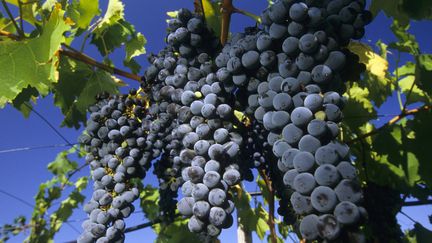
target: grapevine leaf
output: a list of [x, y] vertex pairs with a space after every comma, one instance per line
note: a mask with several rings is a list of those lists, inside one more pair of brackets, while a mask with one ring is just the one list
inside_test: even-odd
[[203, 0], [202, 2], [204, 13], [205, 19], [207, 24], [217, 37], [219, 37], [221, 33], [221, 24], [222, 18], [219, 5], [218, 2], [213, 1], [209, 0]]
[[15, 33], [16, 31], [15, 27], [10, 19], [4, 17], [2, 13], [0, 11], [0, 29], [11, 33]]
[[124, 7], [123, 3], [119, 0], [109, 0], [108, 7], [106, 12], [101, 23], [101, 27], [102, 29], [104, 25], [111, 25], [124, 18]]
[[[22, 14], [23, 20], [24, 20], [33, 25], [38, 22], [36, 18], [37, 14], [37, 1], [31, 0], [20, 0], [22, 4]], [[6, 2], [7, 2], [14, 5], [18, 7], [19, 5], [18, 0], [6, 0]]]
[[348, 47], [349, 50], [359, 56], [360, 62], [361, 63], [365, 64], [367, 70], [372, 74], [382, 79], [386, 79], [386, 73], [388, 69], [388, 64], [387, 60], [380, 56], [379, 54], [375, 53], [369, 45], [363, 43], [351, 41]]
[[0, 71], [2, 74], [0, 78], [1, 87], [0, 88], [0, 107], [4, 107], [5, 103], [14, 100], [21, 91], [29, 86], [36, 88], [41, 95], [47, 95], [53, 82], [56, 82], [55, 72], [57, 63], [56, 51], [60, 48], [60, 44], [64, 41], [63, 33], [71, 28], [63, 18], [64, 11], [57, 5], [53, 11], [50, 18], [44, 27], [41, 35], [33, 39], [20, 42], [16, 42], [11, 40], [7, 40], [0, 42]]
[[178, 11], [170, 11], [166, 13], [167, 15], [168, 16], [172, 18], [177, 18], [178, 14]]
[[73, 0], [68, 6], [67, 11], [67, 15], [71, 18], [78, 28], [85, 29], [87, 29], [94, 17], [95, 17], [100, 14], [99, 5], [99, 1], [89, 0]]
[[[98, 26], [93, 33], [91, 41], [92, 44], [96, 45], [101, 55], [106, 56], [111, 53], [117, 48], [128, 41], [128, 37], [134, 33], [135, 31], [133, 26], [127, 22], [122, 19], [112, 25], [107, 26], [103, 28]], [[100, 26], [105, 26], [103, 25], [97, 25]]]
[[32, 108], [28, 108], [32, 106], [29, 100], [32, 100], [34, 103], [39, 95], [38, 91], [34, 87], [28, 86], [29, 87], [23, 89], [21, 93], [20, 92], [14, 100], [13, 99], [12, 105], [24, 115], [24, 117], [28, 118]]
[[269, 229], [268, 223], [267, 225], [269, 214], [262, 206], [260, 202], [257, 207], [253, 209], [250, 205], [251, 195], [247, 192], [240, 186], [235, 186], [236, 194], [237, 194], [234, 198], [235, 205], [236, 205], [239, 224], [243, 225], [246, 231], [256, 231], [261, 240], [265, 237], [265, 232]]
[[365, 88], [361, 88], [358, 84], [354, 83], [351, 88], [348, 89], [345, 95], [348, 99], [347, 102], [346, 107], [343, 111], [344, 117], [345, 117], [344, 122], [346, 124], [356, 133], [360, 134], [360, 128], [366, 124], [369, 121], [376, 118], [376, 111], [371, 101], [369, 89]]
[[[409, 75], [399, 81], [399, 86], [402, 92], [407, 95], [409, 93], [411, 93], [409, 99], [408, 101], [407, 99], [407, 104], [410, 104], [415, 103], [420, 101], [425, 102], [429, 101], [428, 100], [424, 91], [422, 90], [415, 84], [412, 86], [415, 81], [416, 81], [415, 76], [411, 75]], [[413, 87], [412, 89], [410, 88]]]
[[73, 126], [78, 128], [80, 122], [84, 122], [86, 119], [86, 112], [88, 107], [96, 102], [95, 96], [102, 92], [117, 93], [119, 85], [108, 72], [101, 70], [94, 70], [85, 64], [80, 63], [66, 57], [61, 57], [59, 68], [59, 81], [54, 88], [54, 101], [56, 106], [60, 107], [65, 118], [62, 124], [71, 127]]
[[[64, 222], [71, 216], [73, 209], [77, 208], [79, 203], [84, 202], [84, 197], [80, 192], [85, 189], [88, 179], [89, 178], [85, 177], [78, 178], [74, 184], [70, 179], [69, 176], [76, 168], [75, 162], [71, 161], [68, 156], [76, 152], [76, 149], [72, 148], [59, 154], [55, 160], [48, 165], [49, 170], [53, 172], [53, 178], [46, 182], [41, 184], [35, 198], [35, 205], [30, 223], [33, 226], [26, 242], [33, 242], [40, 243], [53, 242], [54, 235], [60, 228], [63, 222]], [[75, 188], [60, 204], [49, 217], [50, 217], [49, 223], [46, 219], [49, 210], [55, 205], [53, 202], [62, 197], [62, 193], [66, 188], [74, 185]]]
[[391, 29], [393, 33], [398, 40], [397, 42], [390, 43], [389, 46], [390, 48], [395, 49], [402, 52], [406, 52], [412, 54], [412, 55], [416, 55], [420, 52], [418, 43], [416, 40], [414, 35], [408, 33], [409, 25], [404, 26], [399, 23], [399, 22], [395, 20], [391, 26]]
[[75, 184], [80, 186], [77, 187], [69, 194], [67, 198], [62, 201], [59, 207], [55, 212], [50, 215], [50, 229], [52, 236], [57, 232], [65, 221], [69, 219], [73, 212], [73, 209], [77, 208], [79, 204], [83, 203], [85, 198], [80, 192], [86, 187], [88, 181], [88, 177], [82, 177], [77, 181], [80, 182]]
[[[117, 48], [118, 48], [125, 44], [126, 55], [123, 62], [125, 66], [129, 67], [133, 73], [138, 73], [141, 67], [133, 58], [145, 53], [144, 45], [146, 44], [146, 39], [141, 33], [137, 33], [134, 26], [124, 19], [124, 5], [118, 0], [109, 0], [108, 8], [103, 18], [93, 31], [91, 38], [91, 43], [97, 47], [102, 56], [106, 57]], [[107, 58], [104, 61], [111, 62]]]
[[258, 185], [260, 189], [264, 200], [263, 200], [265, 205], [269, 203], [268, 202], [270, 197], [270, 193], [268, 188], [263, 179], [259, 179], [259, 176], [257, 179], [257, 185]]
[[382, 52], [381, 55], [374, 52], [370, 46], [359, 42], [352, 41], [349, 45], [348, 49], [359, 57], [359, 62], [366, 66], [366, 72], [363, 79], [359, 83], [360, 86], [368, 89], [369, 93], [369, 97], [375, 102], [375, 105], [380, 106], [386, 99], [391, 93], [393, 86], [390, 79], [388, 77], [388, 61], [385, 59], [387, 50], [386, 51], [386, 46], [381, 43], [378, 43]]
[[78, 164], [75, 162], [70, 160], [67, 156], [75, 151], [74, 149], [70, 149], [72, 150], [64, 151], [59, 153], [56, 158], [53, 162], [49, 163], [47, 167], [49, 171], [58, 176], [66, 173], [77, 168]]
[[158, 224], [154, 226], [154, 228], [158, 235], [155, 242], [160, 243], [173, 243], [196, 242], [202, 242], [198, 238], [196, 234], [190, 232], [187, 226], [188, 219], [179, 219], [168, 225], [162, 224]]
[[378, 0], [373, 0], [370, 7], [370, 10], [375, 17], [378, 15], [380, 11], [383, 11], [388, 17], [392, 17], [397, 20], [401, 23], [405, 25], [409, 24], [409, 19], [404, 13], [400, 12], [399, 8], [398, 7], [399, 1]]
[[408, 242], [417, 243], [425, 243], [430, 242], [430, 239], [432, 239], [432, 231], [429, 230], [425, 228], [425, 227], [418, 223], [415, 223], [414, 225], [414, 229], [410, 230], [406, 236]]
[[422, 146], [418, 145], [425, 144], [430, 144], [430, 138], [432, 135], [432, 129], [430, 125], [432, 121], [432, 111], [430, 110], [417, 113], [414, 119], [407, 121], [407, 127], [413, 131], [414, 135], [406, 137], [408, 151], [412, 152], [419, 161], [419, 173], [421, 177], [421, 180], [425, 182], [432, 189], [432, 165], [430, 162], [430, 156], [429, 151]]
[[400, 8], [412, 19], [418, 20], [427, 19], [432, 19], [432, 1], [428, 0], [403, 0], [401, 4], [400, 3]]
[[429, 95], [432, 94], [432, 55], [430, 54], [422, 54], [418, 56], [417, 56], [416, 60], [417, 62], [415, 75], [416, 77], [416, 81], [418, 85], [422, 90], [426, 91]]
[[97, 46], [100, 53], [105, 56], [112, 52], [115, 48], [120, 46], [127, 41], [127, 38], [133, 31], [130, 24], [124, 21], [124, 6], [122, 2], [118, 0], [109, 0], [108, 7], [106, 13], [101, 21], [94, 30], [93, 33], [91, 43]]
[[138, 34], [134, 36], [129, 40], [125, 43], [126, 58], [125, 56], [124, 62], [125, 66], [131, 68], [132, 72], [136, 74], [140, 71], [141, 66], [134, 60], [132, 58], [146, 53], [146, 51], [144, 47], [147, 42], [147, 41], [143, 34], [139, 33], [136, 33]]
[[267, 224], [269, 215], [267, 211], [262, 207], [261, 203], [259, 203], [257, 207], [256, 209], [255, 207], [255, 213], [257, 216], [258, 217], [256, 225], [256, 231], [258, 235], [261, 240], [263, 239], [267, 231], [270, 229], [268, 223]]
[[[393, 74], [394, 75], [400, 78], [398, 85], [402, 92], [407, 96], [410, 94], [409, 99], [406, 100], [407, 104], [412, 104], [420, 101], [426, 103], [430, 102], [429, 98], [427, 94], [424, 90], [420, 89], [417, 83], [422, 82], [415, 77], [416, 71], [420, 77], [424, 71], [419, 71], [423, 68], [417, 68], [417, 64], [410, 62], [408, 62], [395, 70]], [[427, 70], [425, 73], [427, 74]]]
[[419, 20], [424, 19], [432, 19], [432, 2], [428, 0], [401, 0], [397, 1], [381, 0], [373, 0], [371, 4], [370, 10], [375, 17], [382, 10], [388, 17], [392, 17], [404, 26], [408, 24], [411, 19]]
[[158, 216], [159, 212], [159, 208], [157, 204], [159, 197], [159, 193], [158, 189], [153, 187], [149, 185], [146, 186], [140, 189], [141, 193], [140, 194], [140, 205], [142, 209], [146, 216], [146, 218], [152, 221], [156, 219]]

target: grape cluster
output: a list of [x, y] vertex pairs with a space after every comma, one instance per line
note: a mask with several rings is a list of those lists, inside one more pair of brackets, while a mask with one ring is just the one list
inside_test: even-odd
[[[222, 49], [202, 17], [184, 9], [179, 10], [176, 18], [168, 20], [167, 46], [157, 54], [149, 57], [150, 66], [146, 69], [141, 86], [142, 94], [133, 91], [127, 96], [106, 97], [93, 107], [86, 134], [81, 139], [88, 149], [87, 159], [91, 166], [95, 183], [95, 191], [92, 199], [85, 207], [91, 218], [83, 225], [85, 230], [79, 242], [123, 240], [124, 209], [133, 210], [131, 203], [138, 195], [138, 191], [128, 180], [135, 177], [143, 177], [150, 161], [154, 161], [154, 174], [159, 178], [161, 199], [159, 203], [160, 214], [168, 221], [174, 220], [176, 206], [181, 215], [189, 217], [188, 226], [190, 231], [211, 237], [219, 236], [221, 229], [232, 226], [234, 205], [229, 189], [243, 180], [253, 180], [252, 168], [265, 169], [271, 178], [280, 202], [279, 213], [285, 216], [285, 221], [292, 224], [298, 215], [301, 220], [297, 227], [306, 240], [322, 239], [331, 240], [338, 238], [344, 227], [358, 224], [367, 213], [360, 205], [363, 197], [354, 166], [350, 159], [349, 147], [337, 140], [345, 99], [341, 94], [344, 90], [344, 82], [358, 64], [358, 58], [345, 49], [350, 40], [361, 38], [371, 17], [363, 0], [306, 0], [302, 1], [278, 0], [261, 15], [263, 28], [247, 28], [244, 33], [236, 33]], [[177, 203], [179, 186], [182, 197]], [[118, 228], [117, 223], [123, 221], [123, 229]], [[119, 173], [124, 173], [121, 182]]]
[[338, 123], [342, 120], [342, 110], [346, 99], [339, 94], [343, 89], [343, 78], [340, 73], [345, 67], [347, 60], [346, 51], [342, 50], [351, 38], [357, 39], [363, 37], [364, 25], [370, 21], [370, 13], [364, 10], [364, 1], [335, 0], [333, 1], [307, 1], [303, 2], [279, 1], [263, 12], [262, 19], [268, 34], [261, 35], [256, 42], [262, 49], [261, 55], [272, 61], [260, 63], [271, 70], [265, 82], [261, 82], [258, 87], [257, 107], [253, 115], [269, 132], [267, 139], [278, 162], [278, 169], [284, 173], [283, 183], [294, 192], [290, 195], [290, 202], [296, 214], [303, 215], [298, 229], [306, 240], [322, 239], [333, 240], [339, 236], [342, 226], [357, 224], [366, 210], [358, 205], [362, 200], [363, 195], [357, 179], [356, 170], [350, 161], [349, 148], [337, 140], [339, 129]]
[[90, 108], [91, 114], [86, 126], [86, 131], [80, 136], [79, 141], [84, 147], [87, 153], [86, 160], [90, 165], [93, 182], [93, 192], [91, 200], [84, 205], [84, 210], [90, 217], [82, 225], [84, 233], [78, 238], [78, 242], [124, 242], [125, 220], [134, 210], [133, 202], [138, 198], [139, 192], [136, 186], [130, 181], [134, 178], [143, 178], [150, 165], [148, 157], [143, 152], [142, 147], [145, 141], [145, 130], [140, 122], [145, 116], [146, 110], [144, 101], [135, 90], [131, 90], [129, 95], [122, 95], [109, 97], [105, 94], [100, 95], [98, 103]]
[[[241, 180], [240, 166], [234, 163], [239, 155], [240, 148], [243, 144], [243, 140], [240, 134], [234, 132], [234, 124], [230, 121], [234, 120], [234, 111], [232, 107], [233, 96], [228, 90], [227, 86], [218, 79], [218, 74], [213, 72], [215, 68], [211, 54], [217, 43], [216, 38], [196, 43], [196, 39], [204, 39], [212, 36], [200, 17], [195, 17], [186, 10], [181, 10], [177, 18], [169, 21], [169, 33], [167, 39], [169, 49], [174, 53], [179, 53], [178, 57], [172, 56], [172, 60], [178, 59], [172, 69], [166, 69], [164, 80], [153, 77], [146, 77], [146, 82], [153, 80], [152, 84], [158, 83], [159, 85], [152, 94], [157, 102], [167, 102], [175, 112], [176, 116], [175, 121], [177, 125], [172, 131], [171, 135], [177, 146], [167, 149], [173, 162], [174, 168], [181, 168], [182, 190], [183, 197], [178, 203], [179, 213], [190, 218], [188, 225], [192, 232], [204, 232], [209, 236], [218, 236], [221, 228], [230, 226], [233, 220], [231, 214], [234, 209], [234, 204], [229, 198], [228, 187], [236, 184]], [[165, 54], [164, 59], [168, 58]]]

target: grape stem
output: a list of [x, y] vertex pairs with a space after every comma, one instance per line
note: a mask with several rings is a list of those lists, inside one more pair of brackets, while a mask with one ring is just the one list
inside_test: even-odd
[[221, 7], [222, 16], [221, 31], [221, 35], [220, 40], [222, 45], [226, 45], [225, 44], [228, 38], [230, 21], [231, 20], [231, 16], [234, 12], [234, 8], [235, 9], [232, 3], [232, 0], [223, 0]]
[[233, 5], [232, 0], [223, 0], [222, 4], [221, 5], [222, 21], [221, 26], [221, 33], [220, 40], [222, 45], [226, 45], [225, 44], [228, 38], [230, 22], [231, 20], [231, 15], [234, 13], [239, 13], [252, 18], [253, 19], [258, 23], [262, 22], [261, 21], [260, 17], [244, 10], [238, 9], [234, 6]]
[[67, 56], [73, 59], [83, 62], [87, 64], [101, 69], [120, 76], [133, 80], [140, 82], [141, 82], [141, 77], [135, 74], [130, 73], [108, 65], [102, 63], [97, 61], [94, 59], [78, 51], [67, 45], [63, 44], [61, 45], [65, 48], [63, 48], [58, 51], [61, 55]]
[[382, 126], [370, 132], [366, 133], [348, 141], [346, 141], [346, 144], [350, 145], [361, 140], [379, 133], [380, 132], [390, 126], [396, 123], [405, 117], [410, 115], [414, 115], [422, 111], [430, 110], [432, 108], [429, 106], [425, 105], [418, 108], [413, 109], [409, 110], [404, 110], [398, 115], [392, 118], [392, 119]]
[[204, 11], [203, 12], [203, 7], [202, 0], [194, 0], [194, 7], [195, 13], [199, 13], [197, 14], [203, 15]]
[[277, 239], [275, 227], [274, 212], [274, 191], [271, 182], [270, 178], [267, 175], [264, 169], [260, 169], [262, 170], [259, 170], [260, 175], [263, 179], [269, 192], [269, 195], [267, 199], [269, 206], [269, 216], [268, 223], [270, 230], [270, 238], [272, 243], [277, 243]]

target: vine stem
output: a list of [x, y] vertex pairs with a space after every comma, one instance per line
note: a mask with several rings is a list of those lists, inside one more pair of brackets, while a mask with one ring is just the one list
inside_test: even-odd
[[261, 22], [261, 21], [260, 17], [244, 10], [239, 9], [234, 6], [233, 5], [232, 0], [223, 0], [221, 7], [222, 16], [221, 31], [220, 41], [222, 45], [226, 45], [225, 44], [228, 38], [230, 21], [231, 21], [231, 16], [233, 13], [237, 13], [242, 14], [249, 17], [253, 19], [257, 22]]
[[195, 13], [201, 14], [202, 15], [204, 14], [202, 0], [194, 0], [194, 7]]
[[19, 34], [19, 38], [24, 37], [24, 34], [22, 30], [18, 25], [14, 18], [13, 17], [13, 16], [5, 0], [2, 0], [2, 4], [9, 17], [17, 31]]
[[226, 45], [225, 44], [228, 38], [230, 21], [231, 20], [231, 16], [234, 12], [235, 9], [232, 3], [232, 0], [223, 0], [221, 7], [222, 16], [221, 33], [220, 40], [222, 45]]
[[85, 63], [90, 65], [104, 70], [126, 78], [140, 82], [141, 82], [141, 77], [135, 74], [130, 73], [97, 61], [94, 59], [74, 49], [69, 46], [63, 44], [63, 48], [58, 51], [61, 55], [67, 56], [71, 58]]
[[269, 216], [268, 223], [270, 230], [270, 238], [272, 243], [277, 243], [277, 237], [275, 228], [274, 211], [275, 207], [274, 202], [274, 192], [270, 178], [269, 178], [264, 169], [260, 169], [259, 172], [265, 183], [269, 191], [269, 196], [268, 200], [269, 208]]
[[370, 132], [366, 133], [346, 142], [349, 145], [361, 140], [379, 133], [380, 132], [386, 128], [394, 124], [399, 121], [405, 117], [410, 115], [414, 115], [419, 112], [429, 110], [432, 108], [429, 106], [425, 105], [418, 108], [413, 109], [409, 110], [403, 110], [400, 115], [398, 115], [392, 118], [392, 119], [382, 126]]

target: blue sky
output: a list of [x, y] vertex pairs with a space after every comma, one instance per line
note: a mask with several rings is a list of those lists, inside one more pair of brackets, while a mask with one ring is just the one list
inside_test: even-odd
[[[57, 154], [66, 148], [52, 148], [27, 151], [6, 153], [0, 153], [0, 164], [2, 172], [0, 178], [0, 190], [10, 193], [28, 202], [33, 203], [33, 197], [37, 191], [40, 183], [50, 179], [50, 175], [46, 169], [46, 164], [54, 160]], [[135, 25], [136, 29], [144, 34], [148, 41], [146, 48], [148, 53], [157, 53], [164, 45], [166, 12], [185, 7], [192, 9], [192, 0], [174, 0], [152, 1], [125, 0], [126, 19]], [[43, 145], [64, 144], [63, 140], [52, 131], [40, 118], [33, 114], [26, 120], [15, 108], [8, 106], [0, 111], [0, 121], [1, 131], [0, 150]], [[11, 222], [17, 215], [24, 215], [31, 218], [32, 208], [0, 192], [0, 225]], [[362, 41], [374, 43], [379, 39], [388, 42], [394, 39], [389, 29], [391, 21], [381, 14], [367, 29], [366, 35]], [[60, 127], [62, 116], [59, 110], [54, 106], [52, 96], [38, 100], [35, 109], [48, 119], [54, 126]], [[81, 230], [80, 223], [86, 216], [79, 208], [72, 216], [70, 226], [65, 224], [55, 238], [56, 242], [61, 242], [74, 239], [79, 235], [73, 228]], [[430, 22], [418, 22], [413, 24], [410, 32], [416, 35], [424, 52], [432, 53], [432, 47], [429, 42], [432, 36], [430, 32], [432, 26]], [[427, 217], [432, 213], [432, 206], [403, 208], [403, 211], [428, 228], [432, 229]], [[267, 4], [267, 0], [258, 0], [252, 1], [238, 0], [234, 2], [240, 8], [258, 14]], [[127, 234], [127, 242], [143, 242], [143, 237], [147, 243], [156, 237], [150, 228], [149, 228]], [[236, 15], [232, 19], [232, 32], [239, 32], [245, 27], [255, 24], [252, 20], [244, 16]], [[67, 128], [57, 128], [70, 142], [75, 142], [81, 131]], [[399, 107], [393, 100], [381, 106], [380, 113], [399, 114]], [[221, 238], [222, 242], [234, 242], [236, 238], [236, 230], [233, 226], [231, 229], [223, 231]], [[137, 213], [132, 215], [127, 221], [128, 226], [139, 224], [147, 221], [142, 214]], [[122, 68], [123, 51], [118, 51], [111, 55], [115, 65]], [[414, 224], [404, 216], [398, 215], [399, 222], [405, 230]], [[94, 47], [87, 45], [85, 53], [100, 60], [100, 56]], [[144, 182], [155, 184], [155, 178], [150, 173]], [[26, 237], [22, 235], [11, 239], [11, 242], [21, 242]], [[144, 66], [148, 65], [145, 56], [137, 59]], [[88, 167], [78, 174], [85, 175], [89, 173]], [[130, 87], [137, 87], [137, 83], [130, 81]], [[386, 120], [379, 120], [377, 124], [386, 122]], [[260, 242], [255, 235], [254, 242]], [[78, 46], [81, 44], [79, 40], [74, 45]], [[89, 189], [84, 192], [90, 196]], [[248, 186], [252, 191], [256, 188]], [[394, 62], [389, 64], [394, 67]], [[83, 163], [82, 159], [79, 163]]]

